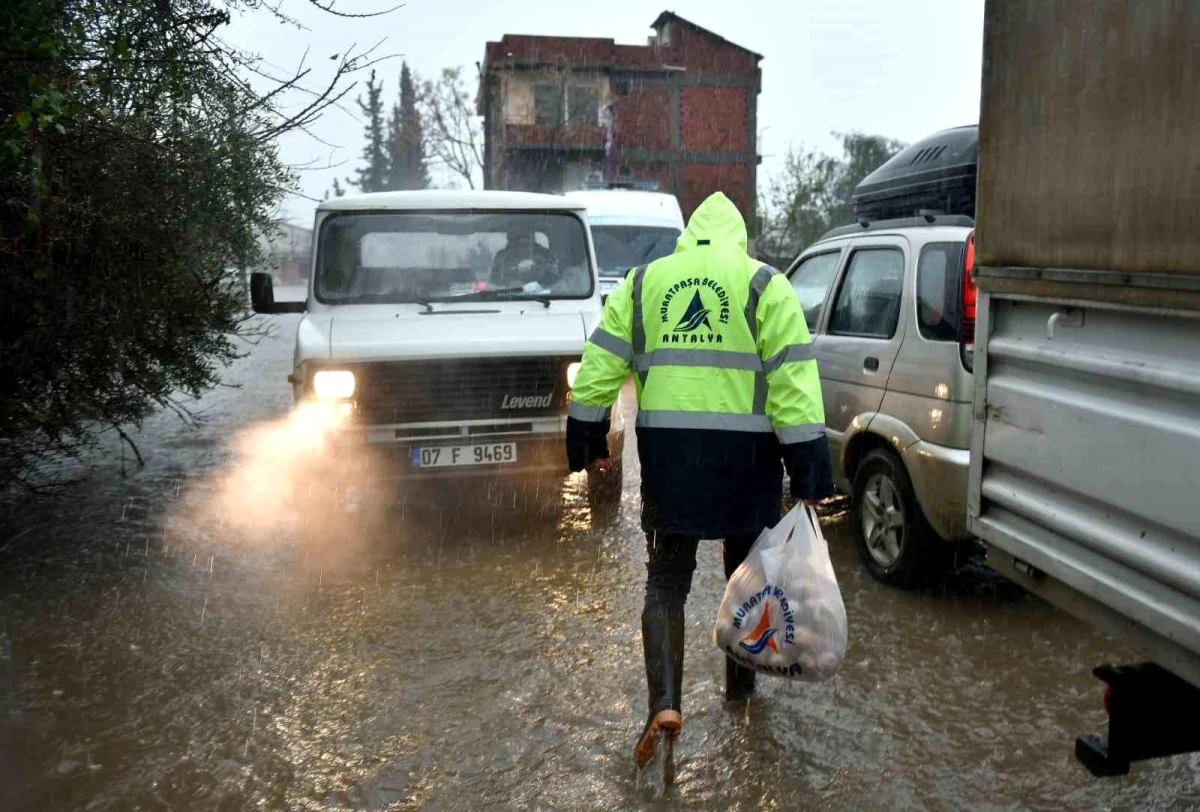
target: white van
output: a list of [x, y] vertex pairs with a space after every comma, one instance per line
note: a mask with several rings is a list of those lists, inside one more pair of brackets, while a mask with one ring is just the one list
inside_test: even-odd
[[[252, 279], [252, 307], [259, 313], [304, 312], [297, 331], [292, 381], [296, 399], [335, 399], [350, 416], [347, 433], [357, 441], [393, 451], [399, 478], [513, 474], [544, 476], [566, 476], [565, 429], [571, 384], [587, 338], [602, 316], [593, 249], [583, 204], [565, 197], [511, 192], [412, 191], [345, 196], [320, 203], [315, 216], [313, 258], [305, 303], [275, 303], [270, 276], [256, 273]], [[618, 491], [623, 430], [619, 406], [614, 409], [610, 444], [615, 459], [589, 475], [594, 494]]]
[[607, 296], [631, 268], [646, 264], [673, 253], [677, 239], [685, 227], [680, 207], [674, 195], [655, 192], [618, 189], [568, 191], [567, 198], [586, 204], [599, 270], [601, 296]]

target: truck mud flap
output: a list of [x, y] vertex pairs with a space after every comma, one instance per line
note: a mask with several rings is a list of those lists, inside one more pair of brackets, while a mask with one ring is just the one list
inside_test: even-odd
[[1200, 750], [1200, 689], [1153, 663], [1123, 666], [1102, 665], [1092, 672], [1108, 685], [1105, 695], [1105, 706], [1109, 716], [1108, 736], [1087, 735], [1077, 738], [1075, 755], [1093, 775], [1104, 777], [1128, 774], [1132, 762], [1183, 754]]

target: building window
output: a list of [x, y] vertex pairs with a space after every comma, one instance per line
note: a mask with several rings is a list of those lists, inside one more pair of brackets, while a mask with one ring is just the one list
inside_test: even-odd
[[571, 86], [569, 96], [569, 122], [574, 125], [599, 126], [599, 110], [600, 96], [597, 88], [586, 86]]
[[628, 96], [630, 88], [630, 83], [626, 80], [616, 80], [611, 83], [612, 93], [616, 96]]
[[535, 123], [539, 126], [545, 126], [556, 127], [562, 125], [562, 87], [558, 85], [534, 85], [534, 101]]

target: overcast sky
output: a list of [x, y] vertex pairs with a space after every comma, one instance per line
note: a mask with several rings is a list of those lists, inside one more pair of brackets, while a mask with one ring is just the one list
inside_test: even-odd
[[[634, 0], [604, 0], [594, 3], [545, 0], [414, 0], [382, 18], [342, 20], [315, 9], [308, 0], [283, 0], [283, 11], [303, 23], [306, 31], [283, 25], [264, 11], [236, 18], [225, 39], [260, 54], [268, 64], [279, 70], [295, 69], [307, 47], [313, 72], [305, 84], [317, 88], [333, 69], [329, 56], [384, 41], [378, 52], [397, 56], [378, 66], [389, 108], [397, 89], [401, 59], [420, 75], [429, 76], [447, 66], [467, 66], [474, 88], [475, 63], [483, 60], [485, 43], [509, 33], [611, 38], [626, 44], [644, 44], [657, 13], [667, 9], [762, 55], [763, 90], [759, 98], [759, 126], [765, 156], [759, 182], [776, 169], [789, 145], [814, 147], [835, 154], [838, 148], [831, 133], [856, 130], [912, 141], [937, 130], [978, 121], [983, 0], [779, 0], [763, 1], [696, 0], [659, 6]], [[342, 110], [332, 109], [312, 131], [331, 148], [304, 134], [289, 135], [280, 146], [284, 160], [295, 165], [345, 162], [338, 168], [303, 171], [301, 193], [319, 200], [335, 178], [352, 174], [362, 147], [362, 125], [353, 101], [357, 87]], [[291, 196], [285, 203], [285, 216], [302, 223], [312, 220], [313, 201]], [[379, 10], [394, 4], [382, 0], [339, 0], [337, 7], [347, 11]]]

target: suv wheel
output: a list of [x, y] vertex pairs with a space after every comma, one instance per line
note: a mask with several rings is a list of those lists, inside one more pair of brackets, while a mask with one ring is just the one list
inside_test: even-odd
[[909, 476], [901, 460], [889, 450], [876, 449], [867, 453], [858, 468], [853, 483], [851, 509], [859, 555], [873, 577], [886, 584], [901, 587], [915, 587], [940, 572], [943, 548], [950, 549], [929, 526], [916, 500]]

